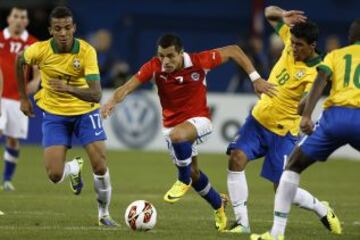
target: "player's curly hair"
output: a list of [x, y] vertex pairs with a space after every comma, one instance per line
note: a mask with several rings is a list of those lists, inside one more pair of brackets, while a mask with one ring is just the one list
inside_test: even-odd
[[73, 18], [73, 16], [72, 12], [68, 7], [64, 6], [57, 6], [59, 7], [54, 8], [51, 12], [49, 16], [49, 24], [51, 24], [51, 20], [54, 18], [65, 18], [69, 17]]
[[173, 33], [167, 33], [163, 35], [162, 34], [158, 40], [157, 44], [163, 48], [167, 48], [173, 46], [174, 46], [176, 51], [179, 52], [183, 50], [183, 47], [181, 39], [179, 36]]
[[295, 37], [303, 39], [309, 44], [311, 44], [317, 41], [319, 37], [319, 28], [317, 24], [311, 21], [306, 21], [308, 22], [304, 22], [296, 24], [294, 27], [292, 27], [290, 31]]

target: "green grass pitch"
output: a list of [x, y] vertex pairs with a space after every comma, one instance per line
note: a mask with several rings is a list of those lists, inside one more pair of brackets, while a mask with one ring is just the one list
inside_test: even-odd
[[[108, 158], [112, 181], [113, 193], [111, 208], [112, 217], [122, 225], [119, 229], [105, 229], [96, 226], [97, 220], [97, 211], [89, 162], [86, 160], [83, 174], [85, 183], [81, 196], [74, 196], [70, 191], [68, 181], [56, 186], [48, 181], [42, 161], [42, 149], [37, 146], [24, 146], [22, 150], [18, 168], [14, 181], [16, 192], [0, 192], [0, 209], [6, 214], [0, 217], [0, 239], [24, 239], [28, 240], [53, 239], [107, 239], [165, 239], [169, 240], [182, 239], [249, 239], [249, 235], [242, 235], [219, 233], [214, 228], [213, 212], [209, 205], [192, 190], [176, 204], [170, 205], [162, 201], [162, 197], [175, 180], [176, 172], [167, 153], [136, 151], [108, 151]], [[317, 163], [302, 175], [301, 186], [308, 190], [320, 199], [329, 201], [333, 206], [343, 224], [343, 236], [333, 236], [325, 229], [314, 214], [293, 206], [286, 234], [286, 239], [298, 240], [309, 239], [360, 239], [360, 162], [337, 159], [332, 159], [325, 164]], [[249, 203], [249, 215], [253, 232], [261, 233], [270, 228], [272, 221], [272, 215], [274, 194], [270, 183], [259, 176], [262, 159], [248, 165], [247, 175], [250, 192]], [[124, 222], [124, 211], [129, 203], [139, 199], [146, 199], [154, 204], [158, 212], [158, 221], [154, 230], [147, 232], [134, 232], [127, 228]], [[213, 185], [219, 192], [226, 192], [226, 178], [227, 156], [220, 154], [199, 154], [199, 165], [208, 175]], [[85, 153], [82, 149], [74, 148], [67, 153], [69, 158], [80, 155], [85, 157]], [[232, 209], [228, 206], [227, 213], [229, 219], [233, 219]]]

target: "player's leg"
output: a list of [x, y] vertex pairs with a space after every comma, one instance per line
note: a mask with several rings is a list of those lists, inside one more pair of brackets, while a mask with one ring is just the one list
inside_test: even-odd
[[77, 117], [75, 122], [74, 129], [75, 136], [76, 136], [84, 147], [90, 160], [94, 176], [94, 188], [97, 196], [98, 208], [98, 225], [103, 226], [115, 227], [119, 225], [110, 217], [109, 208], [112, 190], [109, 171], [107, 166], [106, 157], [106, 149], [104, 141], [107, 138], [103, 128], [99, 110], [96, 110]]
[[192, 186], [197, 192], [201, 196], [211, 205], [214, 210], [215, 220], [215, 224], [216, 228], [220, 231], [224, 230], [227, 224], [227, 218], [225, 212], [225, 206], [227, 199], [226, 195], [221, 196], [212, 186], [206, 174], [199, 169], [198, 166], [197, 156], [192, 156], [191, 174], [192, 182]]
[[0, 127], [3, 131], [4, 136], [6, 136], [5, 150], [4, 155], [4, 184], [3, 186], [4, 190], [15, 190], [11, 182], [11, 181], [15, 173], [15, 170], [18, 162], [20, 151], [20, 143], [19, 139], [23, 139], [27, 138], [28, 130], [28, 118], [20, 110], [20, 106], [19, 101], [12, 100], [8, 99], [3, 99], [2, 104], [2, 115], [0, 121]]
[[250, 228], [247, 205], [248, 197], [248, 186], [245, 172], [245, 168], [249, 160], [254, 160], [264, 155], [265, 150], [263, 146], [266, 143], [261, 139], [262, 131], [261, 127], [253, 117], [249, 115], [245, 123], [239, 131], [233, 142], [229, 144], [227, 152], [230, 156], [229, 157], [227, 181], [228, 191], [233, 208], [236, 222], [229, 230], [231, 232], [242, 233], [246, 233], [250, 232]]
[[186, 121], [174, 127], [170, 132], [167, 137], [168, 147], [178, 170], [178, 179], [169, 190], [165, 193], [164, 197], [164, 201], [170, 203], [174, 203], [178, 201], [188, 191], [191, 186], [191, 166], [192, 158], [193, 144], [197, 137], [196, 127], [192, 124], [190, 122]]

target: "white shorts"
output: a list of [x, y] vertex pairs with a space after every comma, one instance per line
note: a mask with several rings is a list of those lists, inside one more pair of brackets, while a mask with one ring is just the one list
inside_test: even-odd
[[10, 137], [20, 139], [26, 139], [28, 134], [28, 121], [29, 123], [28, 117], [23, 114], [20, 109], [20, 102], [12, 99], [2, 98], [1, 101], [1, 110], [0, 125], [0, 129], [4, 135]]
[[[187, 120], [186, 121], [191, 123], [196, 128], [197, 134], [197, 138], [192, 146], [192, 157], [198, 155], [196, 145], [200, 144], [207, 141], [211, 134], [213, 130], [213, 126], [209, 118], [203, 117], [195, 117]], [[176, 159], [174, 151], [169, 136], [170, 133], [173, 128], [163, 128], [162, 132], [165, 138], [169, 151], [174, 163], [176, 163]]]

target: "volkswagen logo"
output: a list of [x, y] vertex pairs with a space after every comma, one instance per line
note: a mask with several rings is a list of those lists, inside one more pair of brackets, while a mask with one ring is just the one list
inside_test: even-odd
[[128, 147], [133, 148], [142, 148], [146, 146], [155, 136], [159, 130], [160, 120], [159, 111], [157, 105], [144, 93], [140, 92], [136, 92], [128, 96], [114, 111], [113, 115], [111, 119], [111, 126], [114, 133], [116, 137]]

